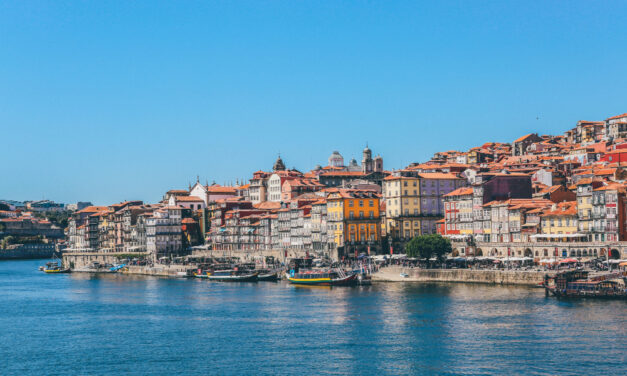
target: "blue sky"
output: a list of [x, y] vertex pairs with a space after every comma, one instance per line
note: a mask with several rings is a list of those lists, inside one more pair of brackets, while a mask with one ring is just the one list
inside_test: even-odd
[[211, 2], [107, 1], [2, 1], [0, 9], [0, 198], [39, 199], [43, 197], [63, 202], [87, 200], [104, 205], [127, 199], [158, 200], [167, 189], [184, 187], [197, 176], [221, 183], [249, 177], [253, 171], [270, 169], [279, 151], [288, 166], [306, 170], [325, 162], [333, 149], [358, 160], [365, 143], [383, 157], [386, 169], [399, 168], [411, 162], [428, 160], [436, 150], [464, 150], [487, 141], [510, 141], [527, 132], [562, 133], [580, 119], [598, 120], [627, 111], [627, 32], [620, 16], [627, 13], [627, 2], [554, 1], [380, 1], [269, 1], [215, 1]]

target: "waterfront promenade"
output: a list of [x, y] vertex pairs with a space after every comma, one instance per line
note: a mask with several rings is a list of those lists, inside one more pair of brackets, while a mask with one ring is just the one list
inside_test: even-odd
[[[474, 269], [431, 269], [411, 268], [399, 266], [391, 266], [382, 268], [372, 276], [373, 282], [444, 282], [473, 283], [507, 285], [520, 285], [536, 287], [543, 282], [545, 274], [553, 275], [555, 272], [549, 271], [513, 270], [491, 269], [476, 270]], [[406, 275], [406, 277], [400, 275], [402, 274]]]
[[[399, 266], [386, 266], [372, 274], [372, 282], [446, 282], [492, 284], [503, 285], [519, 285], [536, 287], [543, 281], [546, 274], [552, 275], [556, 272], [549, 271], [510, 270], [492, 269], [483, 270], [465, 269], [431, 269], [411, 268]], [[151, 266], [138, 266], [132, 265], [120, 270], [121, 274], [167, 277], [181, 277], [181, 273], [197, 268], [196, 264], [180, 265], [157, 265]], [[406, 273], [408, 277], [401, 277], [402, 273]]]

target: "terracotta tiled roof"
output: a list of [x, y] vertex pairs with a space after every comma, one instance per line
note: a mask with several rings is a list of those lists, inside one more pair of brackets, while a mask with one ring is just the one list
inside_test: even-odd
[[264, 201], [266, 202], [256, 203], [258, 204], [253, 204], [253, 207], [257, 209], [268, 210], [275, 210], [280, 209], [282, 203], [278, 202]]
[[366, 175], [362, 172], [344, 171], [327, 171], [329, 172], [324, 172], [319, 175], [323, 176], [362, 176]]
[[175, 199], [175, 201], [180, 202], [203, 202], [203, 200], [195, 196], [177, 196]]
[[91, 213], [109, 210], [107, 206], [89, 206], [75, 213]]
[[627, 113], [625, 113], [623, 114], [614, 116], [606, 119], [607, 120], [612, 120], [621, 118], [626, 117], [627, 117]]
[[514, 143], [523, 141], [534, 135], [535, 134], [531, 133], [526, 135], [525, 135], [515, 140]]
[[548, 208], [543, 211], [542, 217], [555, 216], [577, 216], [577, 205], [575, 201], [568, 201], [566, 202], [559, 203], [554, 206]]
[[426, 179], [457, 179], [461, 180], [462, 178], [454, 174], [450, 173], [440, 173], [437, 172], [433, 173], [418, 173], [419, 177]]
[[443, 197], [449, 197], [456, 196], [469, 195], [473, 194], [473, 189], [470, 187], [461, 187], [449, 193], [444, 195]]
[[221, 186], [217, 185], [207, 186], [207, 192], [210, 193], [229, 193], [236, 194], [237, 191], [235, 187]]

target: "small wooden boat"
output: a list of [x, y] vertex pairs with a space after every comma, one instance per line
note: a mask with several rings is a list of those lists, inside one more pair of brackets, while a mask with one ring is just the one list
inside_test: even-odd
[[231, 282], [256, 282], [258, 279], [258, 273], [256, 272], [243, 271], [231, 270], [220, 270], [212, 272], [208, 275], [208, 279], [212, 281]]
[[357, 284], [357, 274], [345, 274], [343, 270], [337, 269], [339, 270], [313, 270], [288, 273], [287, 278], [291, 284], [308, 285], [337, 286], [349, 286]]
[[279, 272], [275, 270], [260, 270], [258, 276], [258, 281], [278, 281], [279, 277]]

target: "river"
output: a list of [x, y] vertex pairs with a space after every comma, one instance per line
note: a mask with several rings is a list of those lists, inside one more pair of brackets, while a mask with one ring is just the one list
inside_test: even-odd
[[91, 276], [83, 274], [47, 275], [37, 270], [44, 260], [0, 261], [0, 374], [5, 375], [41, 374], [60, 375], [235, 374], [250, 375], [377, 374], [403, 375], [418, 374], [627, 374], [627, 301], [562, 301], [545, 297], [541, 289], [468, 284], [381, 283], [370, 286], [347, 288], [298, 287], [283, 283], [222, 283], [190, 279], [172, 279], [118, 275]]

